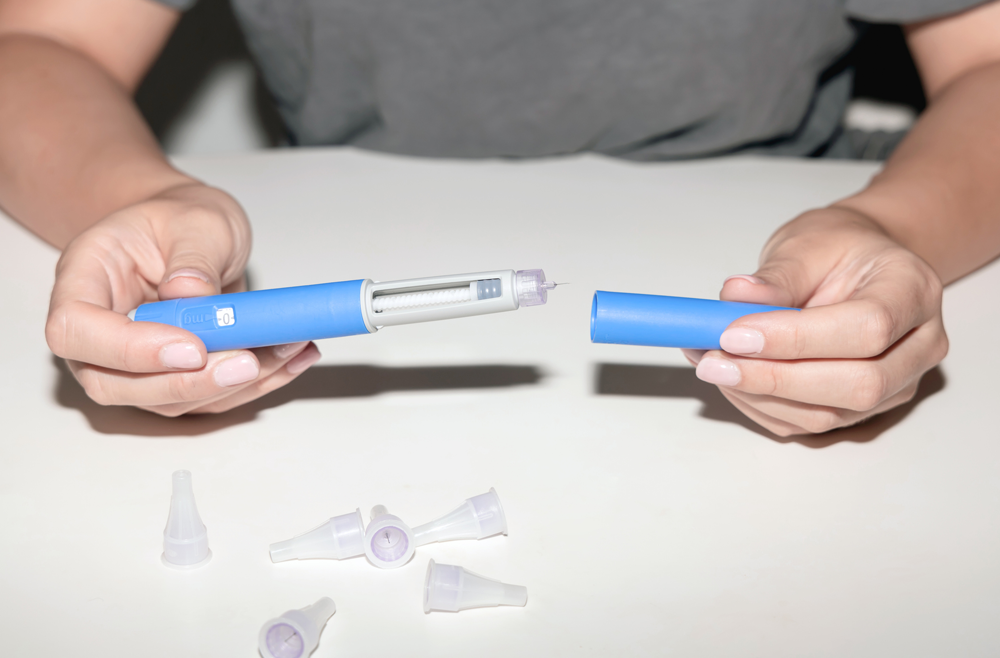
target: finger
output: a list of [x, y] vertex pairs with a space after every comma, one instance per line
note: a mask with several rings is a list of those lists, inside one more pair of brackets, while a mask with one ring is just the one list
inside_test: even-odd
[[173, 417], [190, 413], [219, 413], [247, 403], [276, 389], [291, 381], [318, 361], [321, 355], [314, 343], [307, 343], [301, 351], [289, 356], [281, 363], [281, 367], [274, 368], [253, 382], [210, 399], [191, 403], [181, 403], [144, 407], [148, 410], [163, 415]]
[[726, 278], [719, 296], [720, 300], [790, 307], [796, 306], [793, 293], [757, 276], [740, 274], [730, 276]]
[[[826, 304], [847, 298], [865, 274], [864, 269], [844, 267], [844, 254], [862, 249], [866, 255], [885, 250], [899, 250], [899, 246], [874, 227], [870, 221], [851, 211], [839, 208], [827, 208], [808, 212], [778, 230], [763, 250], [761, 264], [755, 275], [738, 275], [727, 279], [720, 294], [722, 300], [766, 304], [801, 308], [811, 301], [818, 306], [815, 296], [818, 290], [824, 289], [819, 303]], [[830, 277], [833, 272], [843, 272], [846, 276]]]
[[[755, 274], [727, 278], [720, 297], [725, 300], [808, 308], [798, 312], [776, 312], [748, 315], [733, 322], [719, 339], [723, 349], [734, 354], [776, 359], [826, 358], [864, 358], [877, 355], [915, 327], [939, 314], [941, 285], [935, 273], [924, 261], [881, 235], [850, 221], [833, 232], [813, 230], [817, 224], [845, 222], [851, 216], [832, 209], [818, 213], [765, 251], [765, 261]], [[839, 248], [831, 248], [828, 241], [843, 242]]]
[[218, 400], [193, 410], [189, 413], [221, 413], [250, 402], [284, 386], [295, 379], [313, 365], [320, 360], [321, 355], [318, 349], [313, 343], [308, 348], [288, 363], [286, 367], [280, 369], [270, 376], [242, 389], [233, 395]]
[[251, 351], [257, 356], [260, 366], [260, 373], [257, 378], [244, 384], [228, 387], [217, 395], [207, 398], [192, 401], [150, 405], [141, 405], [145, 409], [166, 416], [173, 417], [189, 413], [203, 407], [231, 397], [240, 395], [242, 390], [255, 385], [269, 378], [278, 371], [294, 362], [313, 343], [305, 342], [296, 343], [256, 349]]
[[771, 359], [866, 358], [880, 354], [917, 326], [933, 319], [938, 314], [939, 304], [924, 282], [915, 281], [905, 275], [879, 276], [857, 292], [850, 300], [835, 304], [807, 308], [800, 311], [778, 311], [754, 314], [737, 319], [720, 336], [721, 347], [729, 353]]
[[204, 370], [192, 373], [154, 376], [137, 376], [95, 367], [85, 363], [71, 362], [71, 369], [90, 397], [102, 405], [131, 405], [145, 407], [175, 405], [174, 411], [176, 415], [223, 397], [232, 395], [251, 382], [264, 378], [295, 360], [311, 343], [301, 342], [249, 351], [220, 352], [210, 355], [208, 365]]
[[743, 399], [739, 392], [719, 388], [722, 393], [740, 412], [765, 429], [779, 436], [784, 437], [809, 433], [803, 428], [771, 416], [759, 410]]
[[682, 348], [681, 350], [682, 354], [692, 366], [697, 366], [708, 350], [701, 350]]
[[930, 323], [915, 330], [877, 357], [865, 359], [782, 361], [733, 357], [719, 351], [708, 352], [698, 363], [696, 374], [704, 381], [750, 394], [767, 395], [807, 404], [815, 404], [868, 412], [911, 384], [942, 359], [947, 346], [943, 331]]
[[143, 373], [200, 369], [207, 361], [207, 351], [202, 341], [195, 335], [181, 328], [146, 322], [134, 322], [124, 315], [85, 301], [74, 301], [53, 307], [46, 324], [46, 340], [53, 353], [68, 360], [85, 362], [116, 371]]
[[82, 239], [71, 244], [60, 258], [45, 329], [47, 343], [56, 355], [67, 359], [87, 362], [111, 369], [134, 372], [153, 372], [201, 368], [206, 362], [207, 353], [201, 340], [184, 329], [148, 323], [134, 323], [124, 314], [145, 300], [144, 295], [153, 293], [148, 284], [144, 287], [141, 276], [118, 273], [113, 264], [129, 257], [121, 255], [126, 246], [111, 239], [102, 241]]
[[260, 373], [260, 365], [255, 355], [251, 351], [241, 350], [209, 354], [206, 368], [193, 371], [143, 374], [116, 371], [77, 361], [69, 362], [72, 371], [91, 398], [102, 405], [150, 406], [173, 403], [205, 401], [241, 385], [257, 379]]
[[872, 410], [863, 412], [826, 406], [805, 404], [768, 396], [759, 396], [732, 390], [723, 391], [724, 395], [746, 415], [775, 433], [784, 436], [795, 434], [818, 434], [836, 429], [855, 425], [877, 415], [910, 401], [915, 395], [919, 384], [918, 380], [886, 400]]

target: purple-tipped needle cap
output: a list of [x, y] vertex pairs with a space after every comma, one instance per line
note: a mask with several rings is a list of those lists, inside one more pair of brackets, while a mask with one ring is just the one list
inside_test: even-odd
[[313, 604], [301, 609], [287, 611], [279, 617], [268, 621], [262, 627], [258, 637], [259, 652], [263, 658], [304, 658], [312, 653], [318, 644], [321, 633], [327, 621], [336, 611], [336, 605], [332, 599], [325, 597]]
[[544, 271], [540, 269], [531, 269], [529, 270], [520, 270], [515, 273], [515, 288], [518, 300], [519, 306], [530, 306], [546, 304], [548, 291], [554, 289], [558, 284], [546, 280]]

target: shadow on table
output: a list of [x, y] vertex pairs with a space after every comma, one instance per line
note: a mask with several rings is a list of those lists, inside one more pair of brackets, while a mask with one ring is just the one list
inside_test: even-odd
[[698, 399], [703, 404], [699, 415], [712, 420], [733, 423], [780, 443], [797, 443], [810, 448], [822, 448], [845, 441], [858, 442], [869, 442], [905, 418], [922, 400], [942, 390], [946, 382], [943, 373], [937, 367], [928, 372], [921, 381], [916, 396], [909, 402], [858, 425], [812, 436], [780, 437], [764, 429], [739, 412], [715, 387], [697, 379], [694, 368], [683, 366], [660, 366], [606, 363], [599, 363], [597, 370], [595, 392], [599, 395], [616, 395]]
[[54, 397], [60, 406], [80, 410], [95, 431], [107, 434], [126, 434], [155, 437], [201, 435], [254, 420], [261, 411], [283, 405], [296, 400], [369, 397], [388, 392], [485, 389], [537, 384], [543, 378], [540, 370], [534, 366], [486, 365], [414, 367], [383, 367], [367, 365], [318, 365], [308, 370], [284, 387], [250, 403], [221, 414], [204, 414], [167, 418], [134, 408], [97, 405], [87, 396], [61, 359], [53, 359], [60, 372]]

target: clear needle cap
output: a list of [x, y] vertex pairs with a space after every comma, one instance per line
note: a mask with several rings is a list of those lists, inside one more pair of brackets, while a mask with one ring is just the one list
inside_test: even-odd
[[359, 508], [354, 512], [334, 517], [318, 527], [294, 538], [269, 545], [269, 552], [273, 563], [294, 559], [324, 558], [329, 559], [346, 559], [364, 554], [365, 525]]
[[209, 548], [206, 527], [200, 517], [194, 500], [191, 473], [186, 470], [178, 470], [172, 474], [172, 493], [168, 518], [164, 533], [162, 561], [165, 566], [183, 569], [199, 567], [207, 563], [211, 558], [212, 554]]
[[499, 534], [507, 535], [507, 522], [498, 495], [493, 487], [488, 492], [468, 499], [453, 511], [435, 520], [413, 528], [413, 532], [416, 546], [421, 546], [429, 543], [465, 539], [480, 539]]
[[313, 604], [302, 609], [287, 611], [277, 618], [270, 620], [264, 624], [258, 636], [259, 652], [263, 658], [304, 658], [313, 652], [318, 644], [321, 633], [327, 621], [336, 611], [336, 605], [332, 599], [325, 597]]
[[525, 606], [527, 601], [527, 587], [507, 584], [474, 573], [456, 565], [439, 564], [432, 560], [428, 564], [423, 597], [424, 612], [428, 613], [432, 610], [455, 612], [472, 608], [502, 606]]
[[378, 505], [372, 509], [370, 522], [365, 533], [364, 550], [367, 557], [373, 565], [383, 569], [390, 569], [402, 566], [412, 558], [416, 545], [412, 530], [399, 517], [389, 514], [384, 506]]

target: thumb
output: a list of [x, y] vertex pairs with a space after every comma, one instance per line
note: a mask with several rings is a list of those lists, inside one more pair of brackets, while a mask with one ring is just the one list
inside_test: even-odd
[[178, 267], [174, 264], [170, 264], [167, 271], [170, 271], [158, 287], [159, 300], [216, 295], [221, 293], [221, 287], [219, 277], [215, 274], [206, 272], [202, 269], [190, 267]]
[[165, 262], [164, 275], [158, 287], [159, 298], [163, 300], [181, 297], [190, 297], [220, 294], [225, 286], [238, 279], [242, 274], [249, 252], [250, 239], [248, 226], [241, 217], [233, 218], [223, 209], [210, 206], [190, 208], [171, 218], [158, 232], [159, 246]]
[[832, 248], [831, 242], [840, 239], [839, 235], [824, 231], [813, 230], [817, 214], [824, 220], [830, 219], [815, 211], [783, 227], [764, 249], [760, 266], [754, 274], [729, 276], [724, 282], [720, 296], [721, 300], [764, 304], [802, 308], [809, 301], [828, 275], [835, 268], [842, 249]]
[[720, 295], [721, 300], [791, 307], [802, 307], [810, 298], [818, 285], [808, 264], [801, 259], [785, 257], [772, 257], [764, 262], [753, 275], [734, 275], [727, 278], [724, 282]]

